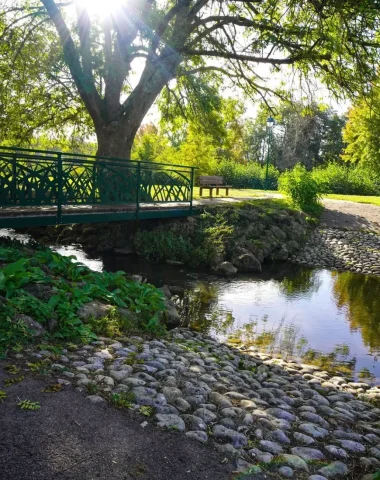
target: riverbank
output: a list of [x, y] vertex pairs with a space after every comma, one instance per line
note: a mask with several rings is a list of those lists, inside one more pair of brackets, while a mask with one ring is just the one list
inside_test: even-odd
[[112, 253], [123, 255], [138, 255], [152, 262], [163, 261], [180, 266], [185, 265], [193, 269], [208, 271], [227, 276], [240, 272], [261, 272], [265, 261], [285, 261], [300, 249], [316, 222], [303, 213], [290, 207], [288, 203], [281, 199], [270, 199], [224, 205], [212, 205], [202, 208], [200, 214], [189, 218], [164, 221], [127, 222], [91, 225], [77, 225], [28, 229], [27, 233], [33, 236], [37, 240], [51, 245], [57, 243], [64, 245], [79, 244], [88, 252], [93, 254]]
[[123, 272], [96, 272], [81, 264], [73, 262], [71, 257], [65, 257], [41, 245], [31, 242], [25, 244], [19, 241], [8, 238], [0, 238], [0, 356], [5, 355], [10, 349], [41, 340], [84, 342], [96, 339], [96, 335], [121, 335], [133, 332], [142, 332], [156, 335], [164, 332], [167, 325], [172, 327], [179, 324], [179, 317], [172, 302], [164, 292], [134, 276], [129, 276]]
[[311, 267], [324, 267], [335, 270], [342, 271], [347, 271], [380, 276], [380, 235], [374, 232], [366, 231], [319, 227], [310, 235], [303, 249], [296, 254], [291, 259], [292, 262]]
[[[72, 396], [74, 392], [85, 397], [90, 411], [93, 407], [111, 405], [125, 412], [127, 419], [131, 411], [140, 416], [140, 428], [152, 432], [150, 424], [155, 424], [162, 429], [177, 432], [179, 438], [216, 447], [221, 458], [227, 457], [234, 462], [234, 469], [244, 473], [236, 478], [256, 479], [260, 473], [273, 474], [273, 478], [318, 479], [352, 478], [361, 479], [380, 468], [380, 410], [361, 400], [380, 401], [380, 390], [364, 382], [354, 383], [341, 376], [332, 377], [317, 367], [273, 358], [249, 346], [232, 347], [218, 342], [204, 335], [177, 328], [157, 341], [135, 336], [117, 339], [105, 338], [83, 345], [68, 345], [59, 351], [41, 346], [13, 352], [2, 369], [9, 373], [0, 375], [3, 382], [11, 385], [2, 389], [8, 395], [3, 400], [5, 405], [14, 402], [18, 391], [22, 391], [23, 382], [32, 375], [45, 380], [45, 393], [36, 394], [26, 399], [39, 403], [40, 410], [20, 413], [25, 419], [44, 414], [46, 395]], [[208, 472], [210, 479], [227, 478], [217, 472]], [[183, 464], [184, 472], [193, 467], [189, 464]], [[175, 478], [189, 478], [184, 474]]]

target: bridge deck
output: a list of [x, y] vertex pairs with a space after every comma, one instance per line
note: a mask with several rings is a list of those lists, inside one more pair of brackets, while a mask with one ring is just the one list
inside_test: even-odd
[[0, 147], [0, 227], [11, 228], [60, 224], [101, 222], [127, 220], [186, 216], [193, 215], [193, 201], [194, 167], [102, 157], [95, 157], [67, 153]]

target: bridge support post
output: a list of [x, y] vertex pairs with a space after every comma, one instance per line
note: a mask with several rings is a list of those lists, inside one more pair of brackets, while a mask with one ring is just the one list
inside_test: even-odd
[[63, 175], [62, 154], [58, 152], [57, 173], [58, 186], [57, 211], [57, 223], [58, 225], [62, 224], [62, 212], [63, 190]]
[[140, 200], [141, 180], [141, 164], [142, 163], [138, 162], [137, 173], [137, 179], [136, 198], [136, 219], [139, 219], [140, 207]]

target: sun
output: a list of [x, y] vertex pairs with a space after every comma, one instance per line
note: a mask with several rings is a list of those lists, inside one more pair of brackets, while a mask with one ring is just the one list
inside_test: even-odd
[[85, 8], [91, 14], [97, 15], [101, 17], [107, 16], [112, 14], [116, 12], [122, 5], [126, 0], [76, 0], [77, 3]]

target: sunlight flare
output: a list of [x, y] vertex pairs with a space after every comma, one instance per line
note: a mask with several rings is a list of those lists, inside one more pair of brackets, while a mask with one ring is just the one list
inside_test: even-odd
[[94, 14], [103, 17], [111, 15], [117, 11], [125, 2], [125, 0], [76, 0], [77, 4], [85, 8], [90, 14]]

